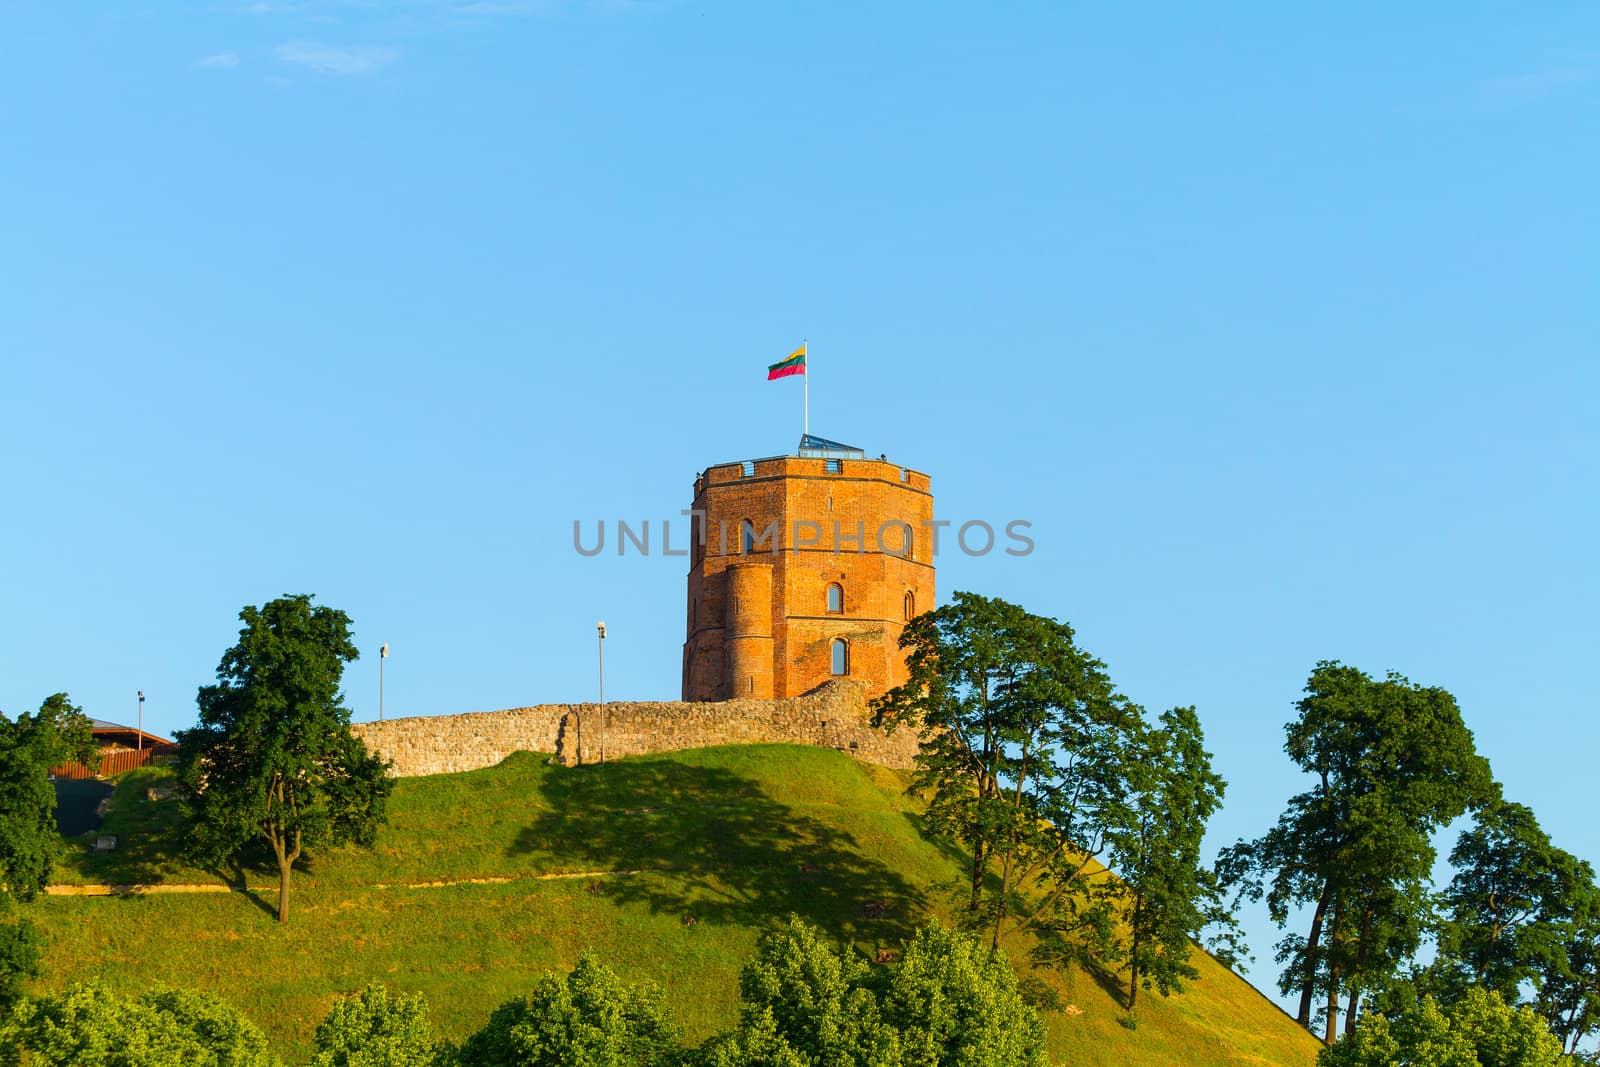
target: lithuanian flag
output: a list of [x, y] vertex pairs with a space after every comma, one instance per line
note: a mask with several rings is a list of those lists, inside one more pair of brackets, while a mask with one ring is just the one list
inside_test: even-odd
[[768, 369], [768, 380], [770, 381], [796, 374], [802, 375], [806, 374], [806, 344], [780, 362], [770, 365]]

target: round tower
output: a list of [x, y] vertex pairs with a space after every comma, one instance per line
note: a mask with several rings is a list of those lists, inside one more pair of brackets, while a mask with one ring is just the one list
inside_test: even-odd
[[796, 454], [708, 467], [696, 480], [693, 510], [696, 526], [688, 582], [688, 632], [684, 648], [683, 695], [688, 700], [799, 696], [836, 677], [861, 682], [870, 698], [905, 680], [907, 670], [897, 642], [907, 620], [934, 606], [934, 569], [931, 548], [933, 509], [929, 476], [882, 459], [870, 460], [858, 449], [806, 435]]
[[773, 567], [768, 563], [740, 562], [726, 569], [726, 652], [728, 697], [773, 698]]

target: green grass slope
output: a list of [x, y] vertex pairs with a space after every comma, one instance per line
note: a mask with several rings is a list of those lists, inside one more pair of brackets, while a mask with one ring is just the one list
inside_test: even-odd
[[[43, 989], [90, 975], [132, 992], [160, 982], [209, 989], [239, 1006], [268, 1031], [286, 1060], [306, 1060], [311, 1033], [336, 996], [374, 979], [427, 996], [441, 1031], [458, 1038], [479, 1027], [496, 1004], [526, 989], [532, 977], [593, 949], [621, 973], [662, 984], [685, 1033], [695, 1041], [729, 1024], [737, 1013], [737, 974], [761, 931], [792, 911], [869, 953], [895, 945], [923, 919], [943, 912], [961, 859], [923, 836], [902, 776], [828, 750], [774, 745], [708, 748], [574, 769], [549, 767], [540, 756], [519, 753], [493, 769], [399, 781], [376, 850], [325, 852], [296, 873], [289, 925], [272, 922], [276, 885], [265, 869], [212, 872], [188, 868], [179, 857], [176, 801], [161, 798], [165, 772], [151, 768], [123, 776], [101, 832], [119, 835], [118, 851], [92, 855], [82, 843], [58, 873], [57, 883], [225, 884], [242, 878], [252, 889], [243, 893], [48, 898], [28, 908], [50, 942]], [[1099, 980], [1081, 971], [1054, 980], [1073, 1010], [1047, 1014], [1054, 1060], [1071, 1065], [1310, 1065], [1318, 1043], [1245, 982], [1202, 955], [1200, 980], [1184, 997], [1141, 997], [1136, 1031], [1117, 1024], [1123, 1010]]]

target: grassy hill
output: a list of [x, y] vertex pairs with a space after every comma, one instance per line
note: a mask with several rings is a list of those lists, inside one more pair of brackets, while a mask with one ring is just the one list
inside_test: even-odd
[[[374, 979], [427, 996], [441, 1031], [458, 1038], [481, 1025], [494, 1005], [525, 989], [534, 974], [569, 965], [589, 948], [626, 976], [649, 978], [666, 988], [677, 1019], [693, 1041], [729, 1024], [737, 1012], [737, 974], [762, 930], [791, 911], [871, 953], [894, 945], [925, 917], [944, 911], [947, 886], [960, 876], [959, 858], [924, 837], [902, 776], [828, 750], [775, 745], [702, 749], [573, 769], [546, 766], [543, 757], [521, 753], [492, 769], [399, 781], [375, 852], [326, 852], [296, 875], [289, 925], [272, 922], [276, 881], [262, 870], [211, 872], [187, 868], [176, 855], [176, 801], [161, 797], [164, 771], [133, 771], [120, 781], [102, 833], [118, 834], [122, 845], [112, 854], [76, 850], [56, 882], [221, 884], [244, 877], [246, 893], [47, 898], [28, 909], [50, 941], [44, 988], [89, 975], [133, 992], [159, 982], [207, 988], [240, 1006], [267, 1031], [286, 1060], [307, 1059], [310, 1034], [335, 997]], [[1047, 1014], [1053, 1057], [1063, 1065], [1310, 1065], [1318, 1043], [1248, 984], [1202, 955], [1200, 983], [1180, 998], [1141, 997], [1136, 1030], [1118, 1024], [1123, 1009], [1099, 981], [1080, 971], [1055, 980], [1072, 1011]]]

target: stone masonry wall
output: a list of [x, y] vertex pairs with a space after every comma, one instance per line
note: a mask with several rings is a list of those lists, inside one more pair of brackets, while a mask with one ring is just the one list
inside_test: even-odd
[[834, 680], [803, 696], [776, 700], [737, 699], [717, 702], [623, 702], [545, 705], [449, 716], [417, 717], [354, 724], [351, 731], [394, 764], [393, 775], [404, 777], [469, 770], [496, 765], [516, 750], [549, 753], [567, 765], [720, 744], [795, 743], [840, 749], [863, 761], [908, 770], [918, 749], [915, 734], [903, 728], [890, 735], [869, 725], [863, 686], [855, 681]]

